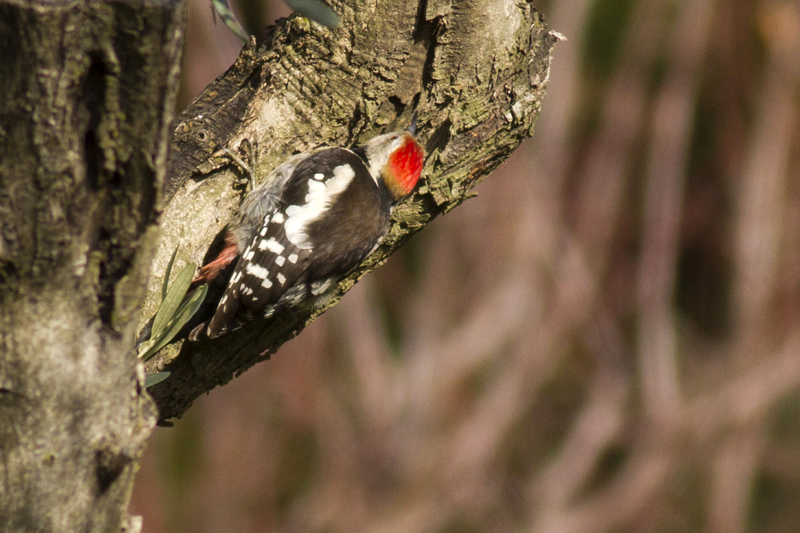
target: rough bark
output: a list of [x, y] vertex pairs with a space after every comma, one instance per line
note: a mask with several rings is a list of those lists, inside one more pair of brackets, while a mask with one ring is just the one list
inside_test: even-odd
[[156, 419], [154, 405], [143, 389], [131, 343], [153, 256], [181, 50], [183, 9], [180, 0], [145, 4], [134, 0], [61, 3], [8, 2], [0, 4], [0, 257], [0, 531], [91, 531], [137, 530], [126, 514], [137, 459]]
[[[556, 39], [530, 4], [514, 0], [422, 0], [417, 3], [400, 0], [357, 0], [332, 3], [344, 20], [341, 29], [324, 29], [298, 17], [281, 22], [260, 48], [246, 47], [230, 70], [213, 84], [178, 118], [173, 141], [161, 245], [154, 266], [144, 318], [153, 314], [160, 298], [159, 285], [172, 251], [180, 245], [179, 262], [201, 263], [217, 250], [224, 228], [242, 200], [244, 171], [224, 150], [233, 153], [249, 163], [257, 182], [290, 154], [323, 145], [353, 145], [375, 134], [406, 126], [415, 106], [420, 112], [418, 132], [428, 154], [422, 186], [394, 212], [392, 229], [384, 244], [339, 286], [339, 297], [363, 275], [377, 266], [431, 219], [446, 212], [470, 196], [470, 189], [505, 159], [532, 131], [548, 76], [551, 51]], [[293, 337], [325, 309], [291, 311], [211, 341], [172, 345], [147, 364], [150, 372], [169, 370], [172, 377], [151, 389], [163, 421], [181, 415], [197, 397], [272, 354], [282, 344]]]

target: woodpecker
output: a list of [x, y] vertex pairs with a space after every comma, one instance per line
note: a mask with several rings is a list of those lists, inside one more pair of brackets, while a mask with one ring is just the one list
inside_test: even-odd
[[230, 276], [211, 318], [194, 327], [189, 336], [190, 340], [214, 338], [239, 328], [259, 315], [268, 318], [281, 311], [297, 305], [318, 305], [328, 299], [338, 282], [375, 250], [387, 234], [394, 205], [413, 190], [421, 174], [424, 161], [424, 150], [415, 138], [416, 114], [409, 129], [380, 135], [355, 148], [330, 147], [294, 156], [277, 167], [269, 177], [247, 195], [236, 218], [226, 233], [224, 248], [215, 259], [200, 269], [194, 284], [206, 283], [220, 285], [220, 280], [230, 271]]

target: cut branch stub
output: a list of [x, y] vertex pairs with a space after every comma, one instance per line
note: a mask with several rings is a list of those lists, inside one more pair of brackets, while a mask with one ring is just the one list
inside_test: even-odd
[[[323, 145], [354, 145], [379, 133], [405, 127], [415, 107], [419, 112], [418, 135], [428, 154], [420, 187], [394, 211], [392, 229], [383, 245], [340, 285], [340, 297], [362, 276], [380, 264], [409, 237], [436, 216], [450, 210], [468, 197], [469, 190], [503, 161], [532, 131], [549, 74], [550, 56], [556, 37], [547, 30], [541, 17], [528, 3], [476, 0], [452, 10], [448, 2], [423, 2], [419, 7], [403, 1], [363, 0], [334, 6], [342, 16], [342, 28], [326, 29], [298, 16], [280, 22], [260, 49], [246, 48], [228, 72], [213, 84], [179, 117], [174, 134], [160, 251], [155, 262], [146, 317], [153, 314], [163, 273], [172, 251], [178, 245], [184, 254], [177, 262], [203, 262], [241, 202], [245, 173], [229, 152], [248, 163], [259, 183], [287, 156]], [[212, 341], [171, 346], [148, 363], [148, 372], [171, 370], [171, 378], [151, 389], [164, 420], [182, 415], [196, 397], [267, 357], [319, 315], [322, 310], [287, 312], [269, 322], [255, 321], [250, 326]]]

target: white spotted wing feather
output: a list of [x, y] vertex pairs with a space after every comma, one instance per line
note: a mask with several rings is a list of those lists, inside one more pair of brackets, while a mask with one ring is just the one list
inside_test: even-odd
[[381, 197], [378, 186], [363, 161], [351, 151], [332, 147], [296, 163], [289, 178], [279, 192], [255, 190], [251, 195], [259, 201], [268, 196], [270, 212], [266, 213], [244, 249], [240, 251], [240, 257], [224, 295], [207, 327], [207, 335], [212, 338], [237, 328], [257, 315], [268, 316], [308, 299], [320, 297], [330, 290], [378, 244], [388, 230], [389, 206]]

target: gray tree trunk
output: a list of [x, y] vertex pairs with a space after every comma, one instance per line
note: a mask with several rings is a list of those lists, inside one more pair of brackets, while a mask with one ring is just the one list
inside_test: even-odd
[[[251, 167], [258, 182], [288, 155], [323, 145], [352, 145], [383, 132], [406, 127], [415, 107], [419, 110], [418, 134], [428, 154], [421, 185], [413, 196], [395, 209], [393, 227], [384, 244], [339, 286], [339, 297], [434, 217], [446, 212], [468, 198], [472, 187], [501, 163], [532, 131], [548, 77], [551, 52], [556, 39], [530, 4], [514, 0], [426, 1], [355, 0], [332, 2], [344, 21], [341, 29], [324, 29], [301, 17], [282, 22], [259, 49], [246, 47], [230, 70], [210, 87], [178, 118], [173, 141], [161, 246], [156, 260], [144, 317], [152, 316], [160, 299], [160, 282], [172, 252], [179, 246], [179, 262], [202, 263], [239, 206], [245, 190], [240, 184], [246, 173], [227, 153], [234, 153]], [[257, 320], [248, 327], [209, 342], [174, 344], [148, 363], [148, 372], [170, 370], [170, 378], [151, 389], [159, 408], [161, 421], [182, 415], [194, 399], [275, 352], [280, 345], [295, 336], [323, 310], [286, 312], [267, 323]]]
[[146, 4], [123, 0], [115, 2], [34, 3], [13, 1], [0, 4], [0, 324], [0, 532], [120, 531], [133, 529], [126, 514], [137, 461], [157, 416], [151, 399], [144, 393], [131, 344], [156, 244], [156, 233], [182, 41], [183, 9], [181, 1]]
[[[393, 228], [384, 245], [340, 286], [340, 296], [429, 221], [468, 198], [470, 188], [502, 162], [532, 130], [549, 72], [550, 53], [556, 40], [529, 4], [513, 0], [426, 1], [382, 0], [331, 1], [344, 25], [329, 31], [298, 17], [282, 22], [260, 48], [245, 47], [235, 65], [178, 118], [169, 163], [166, 158], [182, 36], [181, 2], [92, 1], [61, 6], [6, 0], [0, 11], [0, 285], [0, 531], [135, 531], [125, 512], [142, 446], [156, 418], [131, 349], [134, 327], [154, 253], [155, 258], [142, 318], [153, 315], [168, 256], [180, 244], [179, 262], [201, 262], [241, 202], [243, 172], [227, 153], [234, 153], [249, 163], [258, 182], [288, 155], [320, 145], [351, 145], [380, 132], [405, 126], [415, 106], [420, 111], [419, 132], [428, 155], [422, 184], [413, 196], [395, 210]], [[267, 357], [323, 311], [286, 313], [266, 324], [260, 322], [211, 342], [175, 344], [148, 363], [149, 371], [170, 370], [173, 376], [152, 389], [162, 421], [182, 414], [198, 396]], [[157, 224], [163, 208], [162, 239], [155, 253]], [[165, 167], [169, 182], [162, 202]]]

